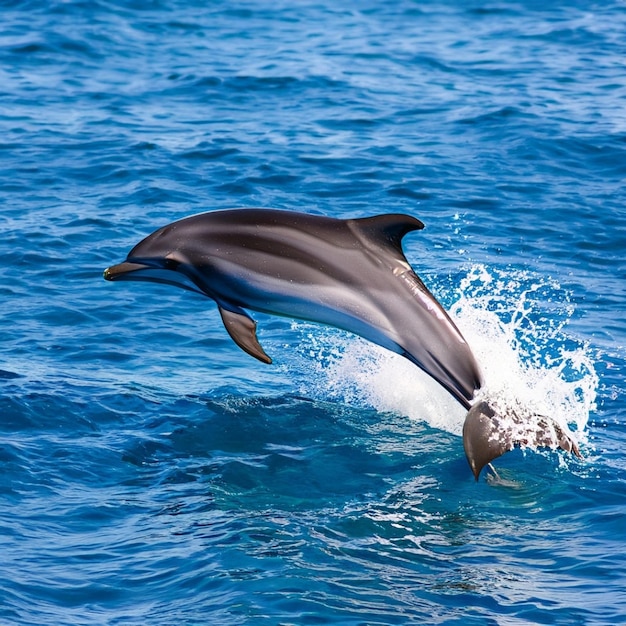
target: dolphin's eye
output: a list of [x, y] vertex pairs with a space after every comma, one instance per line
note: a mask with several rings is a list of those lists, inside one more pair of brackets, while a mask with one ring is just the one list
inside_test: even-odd
[[177, 260], [168, 255], [164, 258], [163, 265], [164, 269], [175, 271], [177, 270], [181, 263]]

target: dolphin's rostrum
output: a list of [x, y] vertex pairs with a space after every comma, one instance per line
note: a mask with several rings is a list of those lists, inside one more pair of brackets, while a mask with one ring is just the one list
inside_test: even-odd
[[[233, 209], [205, 213], [182, 219], [159, 229], [139, 243], [129, 253], [126, 261], [105, 270], [106, 280], [132, 280], [166, 283], [201, 293], [216, 301], [225, 327], [234, 341], [249, 354], [266, 363], [272, 362], [258, 342], [255, 323], [244, 309], [322, 323], [352, 332], [407, 358], [441, 384], [467, 409], [471, 408], [475, 393], [483, 384], [479, 367], [465, 339], [448, 315], [412, 269], [402, 251], [401, 242], [404, 234], [424, 228], [422, 222], [408, 215], [392, 214], [345, 220], [288, 211], [264, 209]], [[506, 437], [498, 439], [498, 417], [481, 403], [481, 409], [470, 410], [464, 429], [464, 447], [476, 480], [485, 465], [518, 443]]]

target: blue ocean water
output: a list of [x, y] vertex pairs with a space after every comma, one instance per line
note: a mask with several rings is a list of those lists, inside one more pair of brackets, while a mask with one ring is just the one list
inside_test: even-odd
[[[0, 624], [626, 624], [626, 396], [623, 389], [626, 370], [626, 3], [448, 0], [380, 2], [184, 2], [180, 0], [15, 0], [3, 3], [0, 33], [1, 276], [0, 359]], [[105, 283], [101, 273], [156, 227], [200, 211], [239, 206], [278, 207], [342, 218], [403, 211], [423, 219], [426, 229], [405, 239], [406, 256], [466, 334], [492, 388], [522, 397], [569, 425], [581, 445], [582, 461], [556, 451], [516, 450], [496, 462], [502, 481], [473, 481], [458, 434], [463, 413], [407, 362], [340, 331], [259, 314], [259, 338], [275, 365], [259, 364], [232, 344], [210, 299], [159, 285]]]

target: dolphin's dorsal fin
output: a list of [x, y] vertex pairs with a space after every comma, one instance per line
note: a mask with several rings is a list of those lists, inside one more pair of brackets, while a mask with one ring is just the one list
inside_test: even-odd
[[421, 221], [414, 217], [404, 214], [383, 214], [371, 217], [354, 219], [349, 221], [354, 228], [368, 238], [384, 245], [390, 245], [401, 250], [401, 239], [409, 232], [423, 229], [424, 225]]
[[256, 334], [256, 322], [251, 318], [241, 309], [234, 311], [218, 305], [219, 311], [223, 321], [225, 328], [235, 343], [246, 352], [252, 356], [265, 363], [269, 364], [273, 361], [264, 351], [258, 341]]

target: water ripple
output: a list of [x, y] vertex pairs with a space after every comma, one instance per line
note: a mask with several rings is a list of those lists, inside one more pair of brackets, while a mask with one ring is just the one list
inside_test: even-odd
[[[0, 338], [0, 525], [3, 541], [0, 622], [15, 624], [235, 624], [586, 623], [625, 622], [623, 543], [626, 340], [624, 330], [626, 125], [623, 68], [626, 17], [622, 3], [500, 4], [403, 1], [373, 5], [159, 2], [92, 0], [13, 0], [5, 4], [0, 44], [2, 259]], [[157, 227], [194, 212], [242, 205], [300, 209], [320, 215], [353, 217], [380, 212], [411, 213], [426, 222], [426, 230], [405, 239], [406, 256], [463, 327], [491, 382], [503, 381], [580, 428], [583, 461], [552, 451], [515, 450], [497, 462], [501, 479], [474, 483], [465, 462], [454, 406], [437, 404], [437, 392], [375, 349], [337, 331], [259, 315], [259, 337], [276, 366], [257, 364], [230, 342], [212, 300], [159, 285], [110, 285], [101, 272]]]

